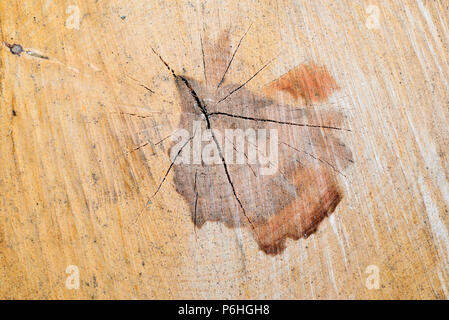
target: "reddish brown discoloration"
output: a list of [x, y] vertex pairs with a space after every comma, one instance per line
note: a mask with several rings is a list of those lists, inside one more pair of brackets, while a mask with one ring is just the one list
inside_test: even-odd
[[[175, 80], [180, 97], [182, 114], [178, 127], [186, 129], [194, 136], [192, 130], [194, 121], [202, 121], [202, 131], [209, 125], [213, 129], [223, 132], [227, 129], [276, 129], [278, 133], [279, 168], [273, 175], [260, 175], [260, 164], [245, 164], [221, 163], [210, 165], [203, 163], [173, 164], [175, 188], [188, 204], [194, 226], [200, 228], [208, 221], [222, 222], [229, 227], [247, 227], [253, 234], [261, 250], [268, 254], [278, 254], [284, 249], [286, 238], [298, 239], [312, 234], [324, 218], [333, 212], [342, 198], [336, 179], [352, 160], [352, 153], [337, 136], [344, 119], [340, 112], [282, 104], [251, 91], [244, 85], [230, 82], [223, 74], [237, 65], [242, 67], [236, 54], [232, 66], [228, 69], [231, 53], [228, 35], [222, 34], [216, 44], [210, 43], [206, 36], [203, 40], [204, 64], [204, 81], [178, 75], [167, 65]], [[338, 86], [324, 68], [311, 65], [298, 67], [272, 84], [273, 88], [287, 91], [310, 102], [327, 98]], [[216, 145], [223, 151], [225, 141], [217, 139]], [[245, 153], [247, 149], [240, 150], [232, 141], [235, 152]], [[292, 124], [315, 124], [313, 127]]]
[[295, 100], [302, 98], [308, 103], [313, 102], [318, 102], [326, 100], [334, 91], [339, 89], [339, 88], [335, 80], [324, 67], [312, 63], [310, 64], [303, 64], [291, 70], [270, 84], [267, 88], [268, 93], [275, 90], [288, 92]]
[[303, 237], [306, 238], [311, 234], [315, 232], [320, 222], [327, 216], [333, 212], [342, 198], [342, 195], [332, 174], [322, 169], [313, 170], [301, 168], [294, 175], [294, 181], [299, 190], [299, 196], [278, 213], [270, 217], [267, 221], [256, 226], [257, 234], [257, 241], [261, 249], [268, 254], [276, 254], [282, 251], [285, 247], [285, 239], [290, 238], [296, 240]]

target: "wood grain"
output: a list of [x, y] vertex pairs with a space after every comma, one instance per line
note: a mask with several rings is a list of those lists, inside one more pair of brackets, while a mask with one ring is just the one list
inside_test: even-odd
[[[0, 158], [0, 297], [5, 299], [232, 298], [318, 299], [322, 298], [445, 299], [449, 297], [449, 169], [448, 164], [449, 70], [448, 1], [289, 1], [125, 1], [0, 1]], [[354, 163], [346, 169], [340, 185], [344, 196], [336, 210], [308, 239], [288, 240], [283, 253], [273, 256], [260, 251], [248, 228], [229, 228], [219, 222], [208, 222], [195, 231], [188, 204], [177, 191], [170, 173], [156, 197], [152, 197], [170, 165], [168, 136], [177, 128], [183, 110], [175, 81], [151, 49], [155, 49], [177, 73], [196, 79], [204, 79], [202, 44], [207, 37], [216, 41], [224, 30], [228, 30], [232, 53], [246, 31], [237, 53], [240, 64], [232, 65], [225, 79], [232, 83], [244, 83], [268, 61], [276, 59], [244, 87], [263, 96], [265, 87], [299, 65], [312, 63], [326, 68], [340, 88], [319, 106], [329, 111], [336, 110], [345, 115], [344, 123], [353, 130], [343, 140], [353, 154]], [[68, 265], [80, 267], [80, 290], [68, 290], [65, 285]], [[365, 286], [370, 264], [379, 267], [380, 288], [370, 290]], [[379, 8], [379, 25], [372, 28], [373, 11], [366, 9], [371, 5]], [[11, 52], [11, 44], [20, 44], [24, 50], [20, 55]], [[76, 12], [69, 4], [79, 8], [79, 29], [73, 19]], [[285, 91], [285, 103], [299, 103]]]

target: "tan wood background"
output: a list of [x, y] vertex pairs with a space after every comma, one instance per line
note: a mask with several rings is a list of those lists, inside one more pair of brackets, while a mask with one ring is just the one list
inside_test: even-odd
[[[178, 298], [347, 298], [436, 298], [449, 298], [449, 168], [448, 164], [449, 122], [449, 0], [293, 1], [200, 1], [4, 0], [0, 2], [0, 163], [0, 297], [33, 299]], [[312, 61], [327, 67], [342, 89], [328, 102], [345, 113], [352, 132], [343, 138], [354, 154], [354, 164], [347, 169], [342, 184], [346, 195], [334, 214], [320, 225], [318, 231], [306, 240], [288, 241], [286, 250], [277, 256], [263, 254], [247, 229], [229, 229], [220, 223], [207, 223], [195, 234], [187, 205], [175, 191], [171, 174], [158, 195], [147, 204], [170, 164], [165, 144], [154, 145], [173, 131], [179, 118], [180, 105], [174, 81], [150, 48], [156, 48], [176, 71], [201, 80], [202, 72], [201, 38], [206, 35], [215, 40], [222, 30], [229, 29], [233, 47], [251, 25], [237, 55], [249, 67], [229, 75], [233, 82], [242, 82], [275, 55], [277, 59], [246, 86], [258, 93], [269, 82], [301, 63]], [[65, 285], [68, 265], [80, 267], [80, 290], [68, 290]], [[379, 267], [380, 289], [368, 289], [366, 268], [371, 265]], [[20, 44], [27, 52], [12, 54], [6, 44]], [[366, 8], [371, 5], [379, 9], [379, 24], [375, 23], [376, 10]], [[149, 116], [144, 118], [121, 114], [130, 113]]]

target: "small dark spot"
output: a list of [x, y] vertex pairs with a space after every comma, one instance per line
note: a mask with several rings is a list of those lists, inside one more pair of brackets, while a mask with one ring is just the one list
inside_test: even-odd
[[124, 16], [121, 16], [121, 19], [124, 20], [126, 19], [126, 16], [122, 15]]
[[10, 49], [10, 51], [12, 54], [20, 56], [20, 54], [24, 51], [21, 45], [20, 44], [16, 44], [10, 45], [6, 44]]
[[17, 116], [17, 112], [13, 109], [12, 111], [12, 115], [15, 116]]

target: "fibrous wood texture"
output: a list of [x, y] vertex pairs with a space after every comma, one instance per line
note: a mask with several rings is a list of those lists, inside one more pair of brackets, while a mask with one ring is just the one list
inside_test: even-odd
[[[449, 174], [447, 149], [449, 138], [449, 46], [447, 1], [136, 1], [54, 0], [18, 1], [0, 1], [0, 297], [5, 299], [207, 298], [325, 298], [444, 299], [449, 297]], [[215, 168], [172, 165], [170, 135], [178, 128], [191, 128], [193, 121], [207, 117], [215, 128], [241, 127], [278, 128], [280, 133], [280, 162], [286, 169], [286, 179], [298, 195], [291, 199], [268, 178], [251, 178], [251, 189], [242, 179], [254, 169]], [[79, 268], [80, 289], [67, 287], [67, 266]], [[346, 130], [304, 127], [284, 128], [300, 121]], [[204, 209], [218, 203], [221, 192], [233, 205], [217, 205], [221, 212]], [[297, 230], [291, 221], [306, 226]], [[205, 173], [201, 182], [195, 175]]]

